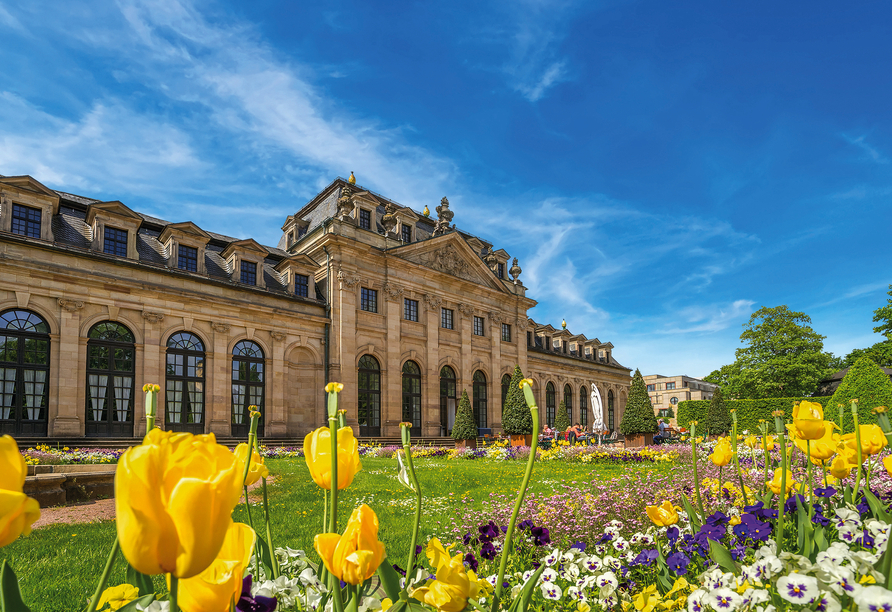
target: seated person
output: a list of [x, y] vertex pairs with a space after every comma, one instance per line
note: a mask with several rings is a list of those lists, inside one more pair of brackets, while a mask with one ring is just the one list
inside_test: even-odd
[[584, 432], [579, 423], [577, 423], [568, 429], [568, 439], [572, 445], [574, 443], [580, 439]]
[[654, 444], [659, 444], [663, 442], [666, 438], [666, 431], [667, 425], [664, 419], [659, 419], [658, 422], [659, 433], [654, 436], [653, 440]]
[[551, 427], [546, 424], [545, 429], [544, 427], [543, 433], [546, 438], [554, 437], [555, 432]]

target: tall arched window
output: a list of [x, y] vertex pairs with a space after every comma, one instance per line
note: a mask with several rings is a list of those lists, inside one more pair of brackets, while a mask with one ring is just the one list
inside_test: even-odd
[[473, 385], [472, 389], [473, 395], [473, 408], [474, 416], [478, 429], [484, 429], [488, 427], [487, 422], [487, 396], [486, 379], [485, 375], [482, 371], [476, 370], [473, 376]]
[[587, 390], [585, 386], [580, 387], [579, 398], [579, 422], [583, 429], [587, 428], [588, 420], [588, 399]]
[[575, 424], [573, 417], [573, 412], [572, 408], [573, 402], [573, 394], [572, 389], [569, 384], [566, 384], [564, 388], [564, 401], [567, 413], [568, 419], [571, 425]]
[[421, 372], [419, 366], [413, 361], [407, 361], [404, 365], [402, 371], [402, 421], [412, 423], [411, 432], [412, 436], [422, 436], [421, 399]]
[[233, 349], [232, 368], [232, 413], [231, 436], [238, 438], [246, 438], [249, 432], [250, 424], [249, 406], [256, 406], [261, 414], [257, 432], [258, 437], [263, 436], [264, 420], [264, 353], [260, 346], [252, 341], [242, 340], [237, 343]]
[[501, 386], [502, 400], [501, 405], [503, 413], [504, 411], [507, 400], [511, 380], [511, 376], [508, 374], [504, 374], [501, 380]]
[[131, 331], [123, 325], [115, 322], [107, 321], [95, 324], [88, 333], [87, 352], [87, 377], [85, 435], [101, 437], [128, 437], [133, 435], [133, 410], [135, 359], [135, 340]]
[[358, 370], [358, 408], [357, 412], [360, 436], [371, 436], [376, 437], [381, 435], [380, 420], [381, 411], [380, 397], [381, 399], [380, 385], [381, 375], [378, 361], [370, 355], [365, 355], [359, 359]]
[[607, 401], [608, 407], [608, 418], [607, 427], [611, 433], [614, 431], [615, 427], [614, 395], [613, 391], [611, 389], [608, 393]]
[[548, 382], [546, 386], [545, 398], [546, 400], [546, 423], [548, 427], [553, 427], [555, 421], [556, 411], [556, 393], [554, 385], [552, 382]]
[[457, 400], [457, 393], [456, 376], [454, 371], [450, 366], [446, 365], [441, 368], [440, 375], [440, 413], [441, 435], [445, 436], [450, 434], [453, 426], [456, 412]]
[[185, 431], [199, 434], [204, 432], [205, 376], [205, 350], [201, 339], [195, 335], [187, 332], [173, 333], [167, 342], [166, 359], [166, 390], [165, 419], [166, 429], [174, 431]]
[[48, 378], [50, 360], [50, 346], [49, 327], [45, 320], [35, 313], [17, 309], [3, 312], [0, 316], [0, 434], [9, 434], [15, 436], [47, 436]]

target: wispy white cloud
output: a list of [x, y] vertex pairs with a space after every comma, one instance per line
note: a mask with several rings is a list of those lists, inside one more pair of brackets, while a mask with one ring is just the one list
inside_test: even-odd
[[681, 320], [685, 325], [676, 325], [674, 321], [662, 329], [657, 329], [655, 333], [664, 334], [683, 334], [713, 332], [721, 331], [750, 316], [755, 301], [743, 299], [739, 299], [727, 304], [693, 305], [684, 307], [666, 318], [670, 320]]
[[843, 138], [850, 144], [860, 149], [869, 160], [878, 164], [888, 164], [890, 160], [887, 156], [867, 142], [866, 135], [854, 136], [846, 134], [842, 134]]

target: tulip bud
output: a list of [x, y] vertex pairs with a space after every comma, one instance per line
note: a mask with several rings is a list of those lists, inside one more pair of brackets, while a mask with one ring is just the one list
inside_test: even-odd
[[538, 410], [534, 396], [532, 392], [533, 379], [522, 379], [519, 384], [520, 388], [523, 390], [526, 403], [531, 410]]
[[325, 386], [325, 390], [328, 394], [327, 410], [329, 419], [336, 418], [338, 407], [338, 394], [343, 388], [343, 384], [335, 382], [330, 382]]

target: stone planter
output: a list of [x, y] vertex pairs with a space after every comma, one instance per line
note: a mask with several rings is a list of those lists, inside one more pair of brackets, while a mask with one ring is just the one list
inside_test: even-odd
[[462, 449], [467, 448], [473, 450], [477, 448], [477, 439], [464, 439], [462, 440], [455, 440], [455, 445], [457, 449]]
[[625, 448], [635, 448], [648, 446], [653, 444], [653, 434], [647, 433], [649, 434], [639, 434], [625, 437]]
[[513, 447], [525, 446], [530, 447], [532, 444], [532, 434], [510, 434], [510, 445]]

